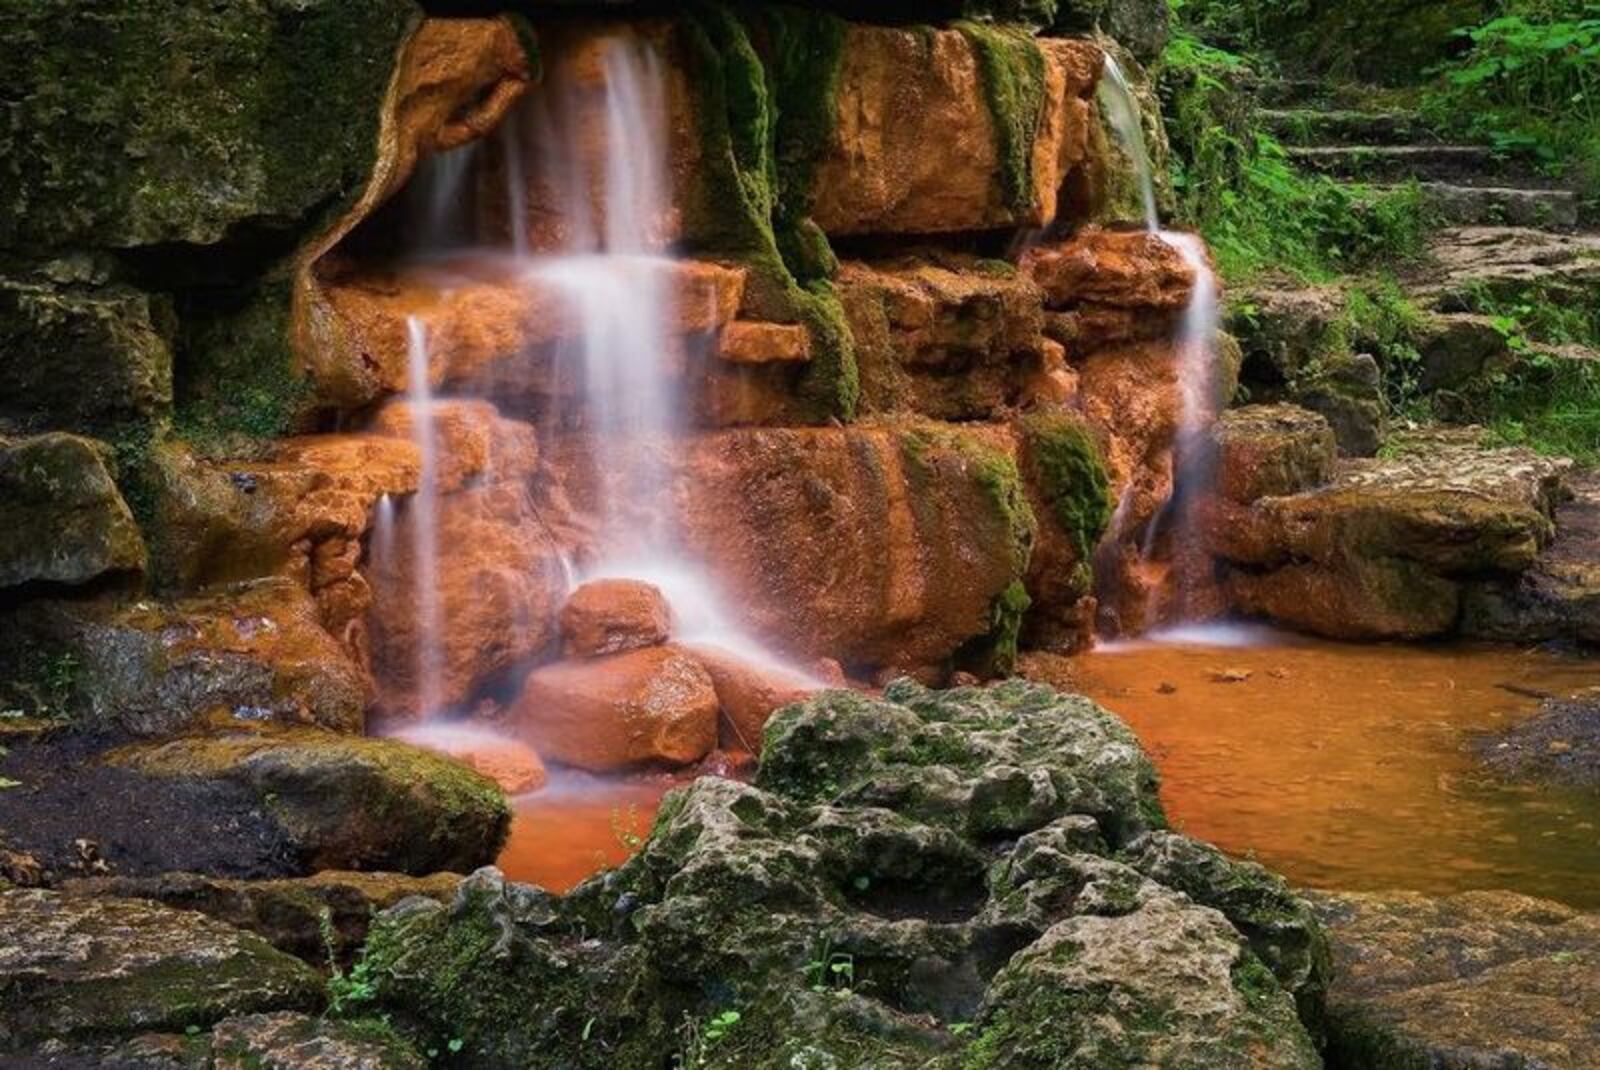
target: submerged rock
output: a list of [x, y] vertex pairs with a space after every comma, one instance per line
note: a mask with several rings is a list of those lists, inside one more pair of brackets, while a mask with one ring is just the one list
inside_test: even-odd
[[1496, 774], [1514, 781], [1591, 791], [1600, 794], [1600, 691], [1591, 690], [1588, 694], [1564, 700], [1547, 699], [1537, 714], [1502, 732], [1490, 734], [1477, 741], [1475, 747], [1486, 766]]
[[166, 742], [134, 745], [110, 753], [106, 762], [153, 778], [189, 782], [215, 781], [244, 787], [262, 799], [287, 835], [303, 865], [310, 869], [373, 869], [422, 874], [443, 870], [464, 872], [493, 860], [506, 838], [511, 816], [504, 797], [494, 782], [456, 762], [398, 741], [303, 730], [182, 737]]
[[323, 1001], [322, 981], [316, 971], [259, 938], [203, 916], [136, 899], [71, 897], [40, 890], [0, 891], [0, 997], [0, 1052], [42, 1040], [204, 1027], [231, 1015], [271, 1009], [315, 1010]]
[[[1151, 769], [1125, 728], [1090, 703], [1023, 682], [937, 694], [898, 682], [883, 701], [832, 692], [785, 709], [768, 728], [763, 769], [755, 786], [704, 777], [666, 799], [651, 835], [633, 859], [558, 899], [484, 869], [467, 880], [449, 906], [413, 899], [379, 915], [366, 950], [379, 1006], [404, 1028], [460, 1036], [463, 1058], [485, 1067], [649, 1066], [675, 1051], [711, 1067], [1103, 1067], [1111, 1054], [1136, 1063], [1276, 1067], [1316, 1066], [1311, 1039], [1296, 1017], [1294, 991], [1313, 1003], [1323, 976], [1307, 951], [1321, 938], [1282, 884], [1180, 841], [1129, 841], [1161, 820]], [[736, 1011], [710, 1044], [702, 1024]], [[1156, 880], [1111, 854], [1120, 843]]]
[[1339, 1067], [1404, 1066], [1457, 1067], [1590, 1067], [1597, 1066], [1594, 1027], [1600, 1019], [1600, 987], [1593, 982], [1600, 965], [1600, 916], [1577, 912], [1558, 904], [1503, 892], [1470, 892], [1438, 899], [1410, 893], [1311, 895], [1311, 899], [1328, 930], [1336, 969], [1328, 1000], [1329, 1065]]

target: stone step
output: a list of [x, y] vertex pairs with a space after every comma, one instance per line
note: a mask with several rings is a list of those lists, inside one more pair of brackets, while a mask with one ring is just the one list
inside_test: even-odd
[[1496, 166], [1492, 151], [1482, 146], [1438, 144], [1412, 144], [1408, 145], [1383, 145], [1298, 147], [1289, 149], [1289, 156], [1300, 165], [1330, 175], [1347, 178], [1444, 180], [1487, 173]]
[[1578, 225], [1580, 214], [1580, 199], [1573, 190], [1514, 186], [1477, 186], [1443, 182], [1428, 182], [1421, 185], [1430, 208], [1445, 222], [1470, 225], [1508, 225], [1540, 228], [1569, 229]]
[[1569, 303], [1578, 308], [1592, 309], [1600, 305], [1600, 232], [1565, 233], [1524, 227], [1490, 226], [1464, 226], [1441, 229], [1428, 243], [1428, 275], [1411, 283], [1415, 295], [1441, 312], [1474, 312], [1485, 295], [1502, 302], [1514, 302], [1532, 298]]
[[1484, 383], [1493, 376], [1507, 372], [1530, 360], [1600, 362], [1600, 351], [1578, 344], [1555, 345], [1516, 343], [1501, 330], [1493, 317], [1467, 312], [1430, 314], [1423, 323], [1417, 347], [1422, 359], [1419, 386], [1425, 393], [1440, 390], [1463, 391]]
[[1287, 144], [1304, 146], [1358, 144], [1393, 145], [1425, 141], [1429, 135], [1426, 125], [1417, 113], [1400, 111], [1373, 111], [1306, 108], [1263, 109], [1259, 114], [1269, 130]]

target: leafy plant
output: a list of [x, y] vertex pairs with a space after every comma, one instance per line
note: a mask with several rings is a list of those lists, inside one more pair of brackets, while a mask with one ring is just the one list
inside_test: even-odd
[[340, 964], [338, 953], [338, 939], [330, 911], [324, 908], [319, 915], [319, 930], [324, 947], [328, 972], [327, 984], [329, 999], [326, 1015], [336, 1018], [347, 1018], [355, 1008], [372, 1001], [376, 994], [376, 987], [364, 954], [360, 956], [347, 973]]
[[682, 1050], [674, 1056], [674, 1064], [681, 1070], [689, 1070], [707, 1065], [711, 1052], [729, 1035], [742, 1019], [740, 1012], [733, 1009], [727, 1009], [716, 1014], [702, 1023], [686, 1015], [679, 1029]]
[[642, 829], [638, 807], [631, 803], [625, 808], [614, 806], [610, 814], [610, 827], [613, 838], [624, 849], [630, 853], [637, 851], [643, 844], [646, 837]]

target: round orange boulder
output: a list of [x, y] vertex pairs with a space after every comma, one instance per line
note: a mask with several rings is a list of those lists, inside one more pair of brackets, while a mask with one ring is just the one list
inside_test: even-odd
[[564, 651], [570, 656], [598, 656], [662, 645], [668, 637], [671, 625], [670, 608], [659, 589], [645, 582], [626, 579], [601, 579], [583, 584], [570, 595], [560, 617]]
[[598, 773], [656, 762], [685, 765], [702, 759], [717, 744], [718, 698], [711, 678], [697, 660], [678, 649], [660, 646], [617, 654], [561, 661], [531, 672], [512, 711], [512, 724], [548, 759]]

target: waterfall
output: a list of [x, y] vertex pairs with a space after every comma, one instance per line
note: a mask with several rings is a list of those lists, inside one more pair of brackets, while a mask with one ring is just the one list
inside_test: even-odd
[[[1220, 316], [1220, 290], [1202, 239], [1193, 234], [1161, 229], [1151, 163], [1137, 100], [1124, 70], [1109, 53], [1096, 95], [1117, 137], [1133, 162], [1147, 230], [1175, 250], [1195, 276], [1190, 296], [1175, 337], [1179, 402], [1178, 426], [1173, 447], [1174, 456], [1173, 491], [1165, 504], [1145, 530], [1141, 554], [1148, 560], [1155, 553], [1157, 537], [1169, 529], [1175, 542], [1189, 539], [1192, 533], [1184, 529], [1189, 512], [1183, 507], [1208, 488], [1214, 476], [1209, 439], [1209, 422], [1213, 415], [1216, 359], [1216, 337]], [[1181, 591], [1191, 577], [1176, 576]], [[1121, 534], [1114, 523], [1112, 534]]]
[[410, 503], [416, 616], [415, 637], [415, 663], [418, 710], [425, 716], [434, 714], [440, 706], [442, 666], [441, 628], [438, 583], [438, 458], [426, 326], [417, 316], [407, 316], [408, 385], [411, 432], [420, 457], [418, 488]]

